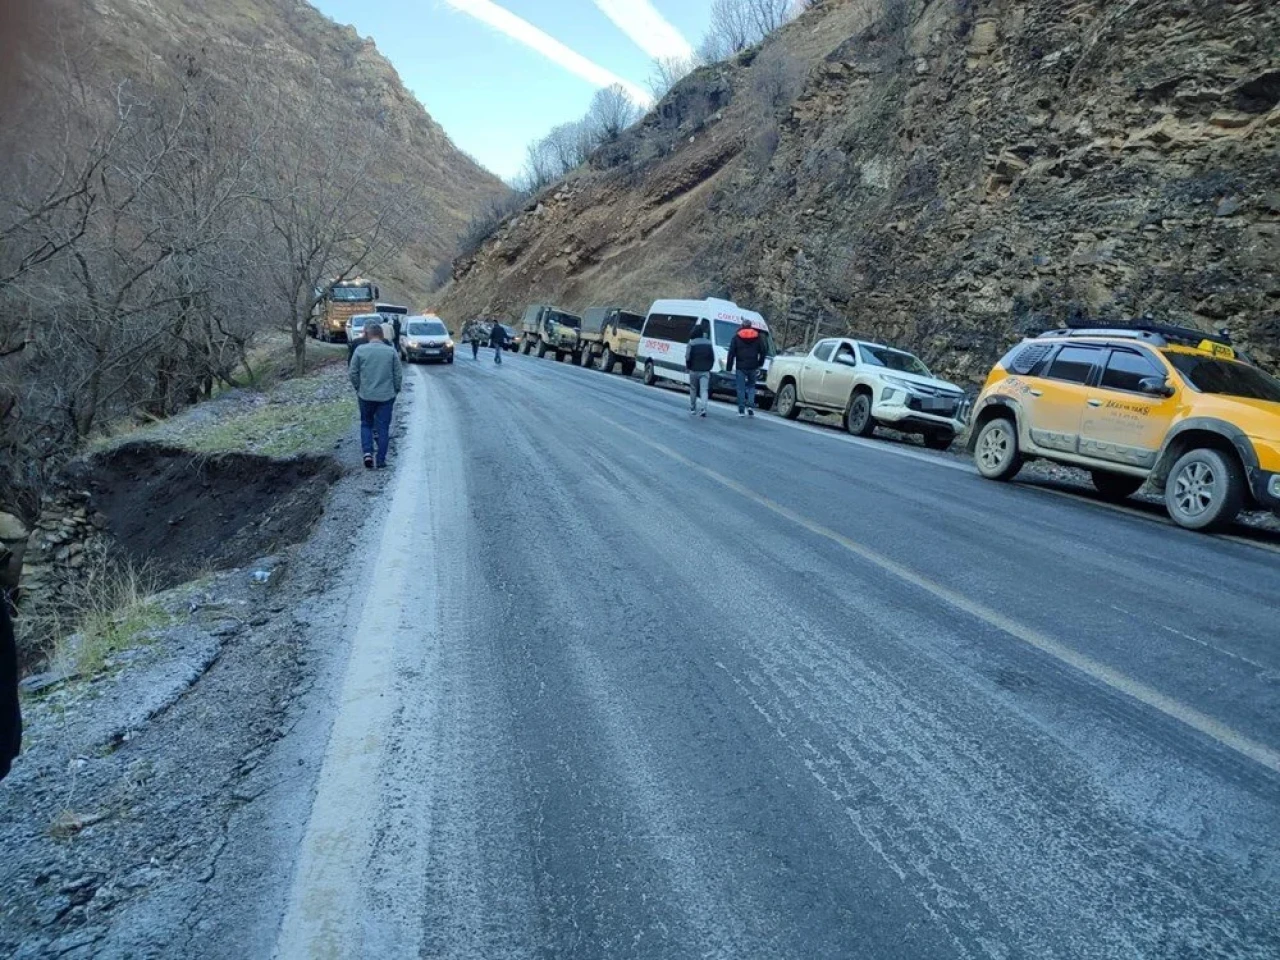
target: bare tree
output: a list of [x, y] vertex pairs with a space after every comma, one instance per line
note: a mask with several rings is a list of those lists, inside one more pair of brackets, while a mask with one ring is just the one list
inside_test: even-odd
[[272, 137], [290, 148], [259, 151], [256, 160], [258, 182], [256, 204], [259, 215], [258, 254], [281, 322], [291, 337], [296, 372], [305, 372], [308, 324], [332, 282], [377, 270], [405, 243], [418, 199], [407, 186], [398, 196], [376, 196], [371, 187], [370, 168], [386, 145], [386, 136], [374, 123], [349, 125], [337, 136], [330, 120], [341, 113], [319, 82], [310, 99], [314, 109], [304, 116], [288, 116], [281, 112], [274, 117]]
[[654, 59], [651, 73], [647, 82], [655, 100], [661, 100], [673, 87], [697, 68], [699, 60], [695, 57], [667, 56]]
[[557, 175], [557, 158], [553, 147], [548, 138], [545, 137], [528, 145], [526, 149], [526, 160], [516, 185], [517, 190], [528, 194], [536, 193], [555, 180]]
[[794, 0], [741, 0], [753, 29], [762, 39], [780, 28], [793, 19], [800, 9]]
[[713, 0], [709, 28], [700, 50], [703, 57], [712, 62], [723, 60], [759, 43], [766, 37], [791, 20], [802, 9], [792, 0]]
[[591, 102], [586, 121], [590, 126], [599, 144], [606, 144], [614, 141], [629, 127], [641, 118], [643, 112], [623, 87], [617, 83], [597, 91]]
[[746, 0], [713, 0], [708, 33], [703, 45], [705, 54], [720, 60], [740, 52], [758, 42], [763, 37], [754, 26], [754, 19]]
[[585, 163], [595, 146], [590, 127], [585, 121], [575, 121], [557, 126], [544, 138], [547, 154], [555, 159], [555, 177], [563, 177]]

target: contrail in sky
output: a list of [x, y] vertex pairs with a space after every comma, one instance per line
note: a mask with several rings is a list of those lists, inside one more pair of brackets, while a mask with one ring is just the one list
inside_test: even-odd
[[581, 55], [532, 24], [490, 0], [443, 0], [451, 7], [472, 17], [537, 52], [559, 66], [601, 88], [617, 84], [624, 88], [633, 101], [646, 107], [652, 103], [652, 96], [641, 87], [622, 78], [606, 68]]
[[694, 52], [693, 48], [683, 35], [652, 5], [651, 0], [592, 0], [595, 4], [617, 27], [650, 56], [656, 59], [663, 58], [692, 59]]

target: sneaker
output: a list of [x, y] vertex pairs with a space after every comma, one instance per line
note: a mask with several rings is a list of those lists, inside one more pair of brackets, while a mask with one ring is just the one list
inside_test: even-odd
[[376, 469], [387, 469], [387, 462], [376, 463]]
[[366, 455], [363, 457], [363, 461], [365, 469], [374, 469], [374, 459], [372, 455]]
[[749, 409], [748, 409], [747, 413], [748, 417], [752, 417], [752, 419], [755, 415], [755, 411], [753, 408]]
[[738, 411], [738, 415], [741, 419], [742, 418], [746, 416], [746, 412], [744, 410], [740, 410]]
[[700, 416], [704, 418], [708, 415], [706, 410], [702, 410], [704, 411], [701, 411]]

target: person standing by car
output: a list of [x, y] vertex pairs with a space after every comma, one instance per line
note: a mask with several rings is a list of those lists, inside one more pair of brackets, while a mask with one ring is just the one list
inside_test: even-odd
[[760, 332], [753, 327], [750, 320], [744, 319], [739, 330], [733, 338], [728, 349], [726, 368], [728, 372], [736, 372], [736, 386], [738, 415], [754, 417], [755, 411], [757, 377], [766, 360], [766, 348], [764, 339]]
[[478, 356], [480, 345], [480, 333], [478, 324], [473, 320], [467, 324], [464, 334], [464, 339], [469, 340], [473, 354], [473, 360], [478, 360]]
[[389, 438], [394, 402], [403, 385], [403, 370], [398, 351], [385, 342], [384, 332], [380, 324], [371, 322], [364, 327], [368, 341], [355, 350], [349, 368], [349, 379], [357, 393], [361, 422], [360, 430], [364, 464], [367, 470], [375, 467], [374, 447], [375, 435], [377, 443], [376, 468], [386, 468]]
[[502, 363], [501, 357], [506, 341], [506, 332], [501, 323], [494, 322], [491, 328], [489, 344], [494, 350], [494, 361], [497, 365]]
[[709, 331], [706, 322], [702, 321], [698, 323], [686, 348], [685, 364], [689, 377], [690, 415], [707, 416], [710, 387], [710, 375], [715, 363], [715, 349], [708, 335]]

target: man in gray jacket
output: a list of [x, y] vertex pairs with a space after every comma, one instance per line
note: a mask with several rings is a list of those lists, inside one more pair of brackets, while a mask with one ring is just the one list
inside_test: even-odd
[[376, 434], [377, 446], [376, 467], [386, 468], [390, 431], [394, 402], [402, 387], [403, 371], [398, 351], [386, 342], [382, 325], [372, 321], [364, 327], [368, 342], [359, 346], [352, 355], [349, 367], [350, 380], [357, 393], [361, 423], [360, 433], [364, 464], [367, 470], [375, 467], [374, 442]]

